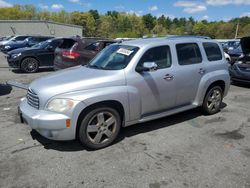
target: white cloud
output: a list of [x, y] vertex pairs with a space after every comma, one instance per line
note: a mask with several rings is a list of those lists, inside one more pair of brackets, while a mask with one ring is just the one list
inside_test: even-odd
[[134, 14], [138, 16], [141, 16], [143, 12], [142, 10], [137, 11], [131, 10], [126, 12], [128, 14]]
[[57, 10], [63, 9], [65, 7], [61, 4], [53, 4], [51, 7], [52, 9]]
[[245, 12], [241, 14], [240, 17], [250, 17], [250, 12]]
[[184, 10], [183, 11], [190, 14], [200, 12], [206, 11], [207, 10], [206, 6], [202, 5], [197, 5], [193, 7], [188, 7], [184, 8]]
[[189, 1], [176, 1], [178, 2], [174, 3], [174, 6], [179, 7], [193, 7], [197, 5], [197, 3]]
[[49, 9], [49, 6], [47, 5], [41, 4], [37, 5], [42, 9], [45, 10]]
[[209, 18], [209, 16], [208, 15], [204, 15], [202, 18], [202, 20], [208, 20]]
[[0, 8], [7, 7], [12, 7], [13, 5], [3, 0], [0, 0]]
[[207, 9], [206, 5], [203, 4], [198, 2], [190, 1], [178, 1], [175, 3], [174, 4], [175, 7], [180, 7], [184, 8], [183, 11], [190, 14], [194, 13], [203, 12], [207, 10]]
[[213, 6], [217, 6], [232, 5], [250, 5], [250, 0], [206, 0], [206, 3], [209, 5]]
[[69, 0], [69, 2], [75, 3], [79, 3], [81, 1], [79, 0]]
[[155, 5], [154, 5], [150, 7], [149, 8], [150, 11], [154, 11], [158, 10], [158, 7]]

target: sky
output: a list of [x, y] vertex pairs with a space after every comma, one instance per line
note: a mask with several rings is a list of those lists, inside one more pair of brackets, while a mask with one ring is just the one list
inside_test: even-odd
[[236, 17], [249, 16], [250, 18], [250, 0], [199, 0], [201, 1], [193, 0], [176, 0], [178, 1], [170, 0], [0, 0], [0, 7], [10, 7], [16, 4], [22, 4], [20, 5], [28, 4], [33, 5], [42, 10], [56, 11], [65, 10], [70, 12], [75, 11], [87, 11], [91, 9], [96, 9], [100, 13], [106, 13], [107, 11], [114, 10], [120, 12], [126, 12], [130, 14], [134, 13], [138, 15], [142, 15], [150, 13], [155, 16], [159, 17], [161, 15], [169, 16], [171, 18], [187, 17], [185, 18], [191, 17], [191, 16], [197, 20], [205, 19], [209, 21], [217, 21], [222, 20], [226, 21]]

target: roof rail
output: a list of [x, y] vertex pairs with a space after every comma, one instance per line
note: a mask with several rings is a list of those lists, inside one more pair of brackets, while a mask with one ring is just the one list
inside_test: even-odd
[[165, 38], [169, 39], [182, 38], [192, 38], [205, 39], [212, 39], [210, 37], [206, 36], [196, 36], [188, 35], [185, 35], [181, 36], [168, 36]]

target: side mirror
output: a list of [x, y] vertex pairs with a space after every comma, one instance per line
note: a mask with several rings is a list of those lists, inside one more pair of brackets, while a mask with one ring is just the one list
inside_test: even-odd
[[137, 67], [136, 70], [138, 72], [147, 72], [145, 71], [149, 72], [152, 72], [157, 70], [158, 68], [157, 64], [154, 62], [144, 62], [142, 67]]

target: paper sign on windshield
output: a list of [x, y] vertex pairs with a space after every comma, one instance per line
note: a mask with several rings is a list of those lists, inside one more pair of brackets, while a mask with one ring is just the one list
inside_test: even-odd
[[116, 52], [127, 56], [129, 56], [132, 52], [133, 54], [133, 51], [122, 48], [121, 48]]

